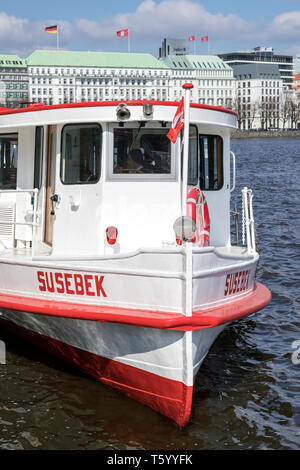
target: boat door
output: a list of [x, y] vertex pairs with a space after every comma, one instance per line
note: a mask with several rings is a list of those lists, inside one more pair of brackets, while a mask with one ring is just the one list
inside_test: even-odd
[[56, 147], [57, 125], [49, 125], [48, 128], [47, 160], [46, 179], [46, 194], [45, 217], [45, 221], [44, 242], [51, 246], [53, 241], [53, 225], [54, 221], [53, 208], [53, 202], [51, 199], [55, 192], [55, 180], [56, 158]]

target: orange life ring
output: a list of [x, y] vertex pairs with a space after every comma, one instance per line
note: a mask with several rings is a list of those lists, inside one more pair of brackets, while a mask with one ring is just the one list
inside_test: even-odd
[[[194, 187], [188, 192], [187, 199], [187, 216], [190, 216], [194, 221], [196, 225], [196, 230], [195, 234], [189, 241], [197, 244], [201, 247], [209, 246], [210, 229], [210, 220], [208, 206], [204, 195], [202, 191], [198, 188]], [[197, 206], [200, 208], [197, 210]]]

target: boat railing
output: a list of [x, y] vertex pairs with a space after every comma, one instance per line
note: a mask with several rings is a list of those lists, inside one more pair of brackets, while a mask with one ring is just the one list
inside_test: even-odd
[[[8, 207], [15, 203], [16, 209], [18, 212], [18, 205], [17, 196], [20, 194], [27, 194], [31, 195], [31, 200], [29, 206], [25, 206], [25, 211], [26, 217], [21, 217], [21, 220], [16, 220], [15, 212], [9, 220], [6, 216], [3, 219], [3, 214], [0, 212], [0, 226], [9, 227], [24, 226], [31, 227], [31, 255], [33, 256], [35, 250], [37, 229], [38, 225], [38, 213], [37, 206], [39, 189], [0, 189], [0, 197], [5, 194], [6, 195], [16, 195], [16, 200], [14, 201], [10, 200], [5, 200], [3, 208]], [[8, 248], [3, 241], [0, 236], [1, 245], [5, 248]], [[12, 239], [13, 243], [15, 240], [13, 234]], [[7, 212], [4, 210], [4, 214]]]
[[247, 251], [249, 254], [253, 253], [258, 252], [257, 240], [257, 236], [255, 226], [253, 211], [253, 194], [251, 189], [244, 187], [242, 190], [242, 212], [240, 213], [238, 209], [238, 204], [234, 202], [234, 208], [231, 212], [233, 219], [233, 224], [231, 227], [234, 233], [235, 230], [235, 243], [238, 247], [240, 243], [239, 222], [240, 217], [241, 215], [241, 245], [247, 247]]
[[253, 210], [253, 202], [252, 204], [253, 196], [253, 192], [245, 186], [242, 190], [242, 244], [247, 246], [248, 253], [253, 253], [257, 251], [256, 249], [255, 228]]

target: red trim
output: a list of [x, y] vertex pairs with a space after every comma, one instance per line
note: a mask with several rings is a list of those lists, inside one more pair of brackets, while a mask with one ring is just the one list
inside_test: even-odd
[[[116, 101], [94, 102], [86, 102], [70, 103], [55, 105], [45, 105], [42, 103], [35, 103], [35, 106], [28, 106], [27, 108], [13, 109], [8, 109], [4, 108], [4, 112], [0, 107], [0, 115], [16, 114], [37, 111], [59, 109], [79, 108], [96, 107], [102, 107], [117, 106], [121, 103], [125, 103], [129, 106], [142, 106], [145, 104], [150, 104], [158, 106], [177, 106], [180, 104], [178, 102], [170, 101], [148, 101], [136, 100], [132, 101], [124, 100], [122, 101]], [[192, 103], [190, 105], [191, 108], [204, 109], [226, 113], [231, 114], [237, 116], [237, 113], [229, 109], [227, 109], [221, 106], [214, 106], [202, 104]]]
[[122, 392], [126, 395], [148, 406], [174, 421], [181, 427], [185, 426], [189, 420], [192, 402], [193, 386], [187, 386], [181, 382], [165, 378], [149, 372], [106, 358], [97, 355], [69, 345], [62, 342], [34, 332], [11, 323], [5, 320], [1, 320], [7, 327], [37, 346], [44, 349], [70, 363], [107, 385]]
[[69, 302], [60, 302], [56, 300], [47, 300], [35, 298], [30, 298], [4, 294], [0, 294], [0, 308], [29, 312], [31, 313], [104, 322], [110, 322], [126, 324], [136, 326], [149, 327], [163, 329], [173, 329], [188, 330], [208, 328], [233, 321], [258, 311], [266, 306], [271, 301], [271, 294], [268, 288], [257, 282], [254, 289], [251, 293], [237, 299], [233, 297], [231, 301], [216, 307], [205, 310], [198, 311], [194, 311], [190, 318], [178, 313], [150, 311], [139, 309], [128, 309], [117, 307], [113, 307], [102, 305], [80, 304], [76, 304]]

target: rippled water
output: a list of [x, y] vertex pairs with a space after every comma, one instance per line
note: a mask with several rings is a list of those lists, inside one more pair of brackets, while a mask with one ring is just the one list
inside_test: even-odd
[[144, 406], [117, 393], [42, 352], [21, 342], [0, 328], [0, 337], [7, 345], [7, 365], [0, 365], [0, 449], [108, 449], [112, 450], [131, 449], [199, 450], [206, 449], [300, 449], [300, 366], [292, 357], [294, 341], [300, 340], [300, 180], [299, 149], [300, 139], [251, 139], [232, 141], [232, 149], [237, 157], [237, 195], [245, 184], [254, 191], [254, 212], [261, 254], [257, 280], [266, 284], [272, 291], [272, 303], [262, 311], [229, 326], [218, 338], [207, 357], [197, 377], [190, 423], [184, 430], [178, 429], [161, 416]]

